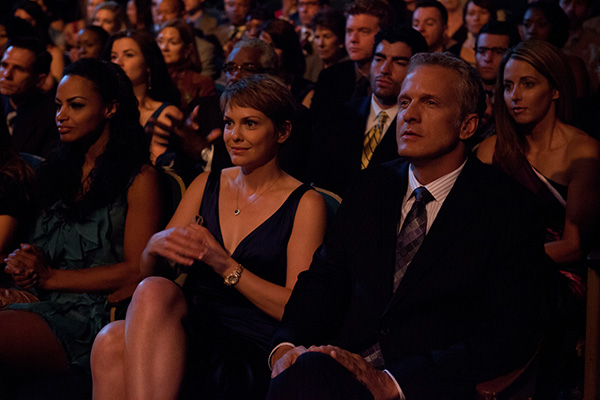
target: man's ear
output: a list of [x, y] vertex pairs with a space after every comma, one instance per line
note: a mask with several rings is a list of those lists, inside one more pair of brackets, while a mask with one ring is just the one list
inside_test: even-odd
[[474, 113], [470, 114], [467, 114], [463, 120], [461, 124], [460, 131], [460, 140], [466, 140], [475, 134], [479, 123], [479, 117]]
[[553, 89], [552, 96], [552, 100], [556, 100], [560, 98], [560, 93], [557, 89]]
[[278, 137], [277, 142], [280, 144], [284, 143], [289, 137], [291, 133], [292, 126], [291, 121], [286, 121], [282, 131], [278, 132]]
[[113, 117], [116, 113], [118, 108], [118, 102], [115, 100], [114, 100], [106, 107], [105, 112], [105, 117], [109, 119]]
[[43, 89], [44, 85], [45, 87], [45, 82], [48, 76], [49, 75], [44, 73], [42, 74], [37, 75], [35, 83], [37, 89]]

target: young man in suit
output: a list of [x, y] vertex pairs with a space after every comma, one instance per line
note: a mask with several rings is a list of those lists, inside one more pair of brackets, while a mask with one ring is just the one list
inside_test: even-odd
[[391, 22], [391, 8], [381, 0], [356, 0], [345, 7], [346, 25], [345, 44], [349, 60], [338, 63], [322, 71], [318, 78], [311, 106], [311, 110], [317, 118], [327, 118], [335, 107], [354, 97], [361, 97], [370, 94], [369, 77], [370, 64], [373, 54], [374, 38], [378, 31], [388, 26]]
[[442, 53], [421, 53], [413, 56], [398, 99], [397, 135], [399, 160], [365, 170], [347, 193], [322, 246], [316, 252], [309, 270], [301, 274], [287, 305], [270, 360], [273, 371], [268, 399], [464, 399], [473, 398], [475, 384], [504, 374], [524, 364], [533, 353], [539, 339], [541, 309], [545, 279], [544, 230], [530, 195], [512, 180], [468, 155], [464, 141], [474, 133], [486, 103], [478, 73], [462, 60]]
[[0, 115], [0, 124], [5, 124], [12, 137], [12, 141], [19, 152], [31, 153], [45, 158], [59, 139], [55, 121], [55, 110], [54, 93], [44, 93], [41, 88], [50, 70], [51, 56], [46, 50], [45, 45], [35, 38], [15, 38], [9, 42], [0, 62], [0, 102], [1, 106]]
[[393, 25], [382, 30], [376, 35], [373, 48], [374, 56], [370, 64], [370, 79], [371, 95], [351, 99], [331, 118], [323, 119], [315, 125], [309, 167], [309, 179], [318, 186], [342, 195], [347, 187], [360, 170], [370, 165], [375, 165], [398, 158], [395, 134], [396, 128], [396, 116], [398, 111], [397, 98], [403, 81], [406, 75], [410, 58], [414, 54], [427, 51], [427, 43], [420, 33], [407, 26]]

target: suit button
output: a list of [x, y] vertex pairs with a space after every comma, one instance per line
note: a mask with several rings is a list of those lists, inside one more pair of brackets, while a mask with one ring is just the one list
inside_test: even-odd
[[380, 330], [380, 334], [383, 336], [389, 335], [390, 331], [388, 328], [384, 328]]

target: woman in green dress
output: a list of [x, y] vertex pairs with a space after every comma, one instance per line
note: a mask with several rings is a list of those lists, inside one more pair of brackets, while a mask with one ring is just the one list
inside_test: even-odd
[[157, 172], [150, 166], [147, 141], [140, 125], [137, 104], [130, 82], [120, 68], [105, 61], [84, 59], [68, 66], [58, 87], [56, 97], [56, 118], [61, 144], [41, 167], [37, 189], [40, 211], [28, 243], [22, 244], [7, 257], [5, 271], [12, 275], [16, 285], [35, 294], [40, 301], [30, 303], [12, 304], [0, 311], [0, 379], [64, 372], [74, 365], [89, 371], [89, 354], [94, 337], [109, 318], [106, 308], [106, 295], [140, 279], [140, 257], [149, 238], [160, 228], [161, 218]]

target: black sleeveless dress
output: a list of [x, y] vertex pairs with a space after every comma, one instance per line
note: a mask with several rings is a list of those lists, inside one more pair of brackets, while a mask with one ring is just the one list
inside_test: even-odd
[[[190, 355], [188, 372], [182, 398], [222, 399], [264, 399], [270, 378], [267, 362], [272, 336], [279, 325], [278, 321], [256, 307], [235, 289], [224, 285], [223, 278], [203, 263], [197, 262], [190, 270], [183, 289], [190, 308]], [[232, 254], [233, 258], [247, 269], [267, 281], [284, 286], [286, 279], [287, 257], [287, 246], [292, 230], [297, 206], [304, 193], [310, 189], [310, 185], [302, 185], [294, 190], [278, 210], [241, 241]], [[220, 225], [218, 203], [220, 187], [220, 171], [209, 174], [199, 214], [204, 217], [204, 225], [222, 246], [223, 240]]]

